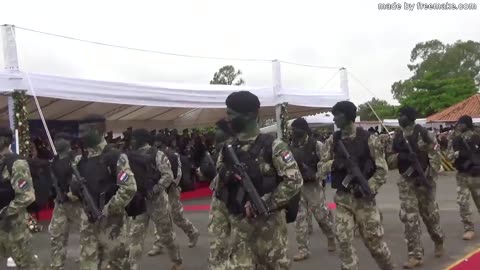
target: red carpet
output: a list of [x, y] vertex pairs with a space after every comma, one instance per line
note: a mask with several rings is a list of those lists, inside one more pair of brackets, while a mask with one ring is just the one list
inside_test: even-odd
[[448, 268], [445, 270], [476, 270], [480, 269], [480, 249], [477, 249], [477, 250], [469, 254], [465, 257]]

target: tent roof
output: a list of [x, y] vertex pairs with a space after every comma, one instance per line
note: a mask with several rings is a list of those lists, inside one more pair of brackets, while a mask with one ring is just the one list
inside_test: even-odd
[[[175, 83], [126, 83], [90, 80], [66, 77], [18, 72], [2, 71], [0, 75], [0, 91], [10, 91], [14, 89], [28, 89], [28, 95], [36, 95], [42, 108], [42, 112], [47, 120], [78, 120], [89, 114], [94, 113], [104, 115], [109, 121], [162, 121], [162, 126], [169, 127], [189, 127], [211, 125], [225, 114], [225, 98], [234, 91], [246, 90], [258, 95], [262, 105], [260, 117], [275, 117], [275, 105], [284, 102], [289, 102], [288, 112], [291, 117], [306, 115], [326, 110], [339, 101], [348, 99], [348, 94], [341, 91], [323, 91], [319, 92], [291, 89], [280, 89], [275, 95], [273, 87], [257, 87], [222, 85], [198, 85]], [[8, 120], [8, 114], [7, 97], [0, 97], [0, 120]], [[40, 118], [33, 98], [30, 98], [28, 103], [29, 119], [35, 119]]]
[[469, 115], [473, 118], [480, 118], [480, 94], [476, 94], [472, 96], [433, 115], [427, 117], [427, 122], [455, 122], [463, 115]]

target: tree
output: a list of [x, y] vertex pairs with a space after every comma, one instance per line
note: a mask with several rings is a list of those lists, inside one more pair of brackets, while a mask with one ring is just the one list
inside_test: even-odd
[[245, 82], [243, 78], [238, 78], [242, 73], [240, 69], [236, 71], [234, 67], [230, 65], [226, 65], [226, 66], [221, 67], [217, 73], [216, 71], [210, 83], [211, 84], [234, 85], [241, 85], [245, 84]]
[[428, 116], [454, 104], [476, 93], [480, 84], [480, 43], [472, 41], [458, 41], [453, 44], [444, 44], [437, 40], [431, 40], [416, 45], [411, 52], [410, 64], [406, 65], [413, 74], [411, 78], [403, 81], [398, 81], [392, 84], [391, 91], [394, 97], [403, 105], [409, 105], [414, 107], [424, 116]]
[[368, 104], [369, 103], [381, 119], [389, 119], [397, 117], [397, 109], [395, 106], [388, 104], [387, 101], [375, 98], [371, 98], [373, 99], [358, 106], [358, 114], [362, 121], [374, 121], [378, 120]]

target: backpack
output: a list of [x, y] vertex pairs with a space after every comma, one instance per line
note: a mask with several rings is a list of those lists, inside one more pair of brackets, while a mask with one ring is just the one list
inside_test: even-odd
[[[28, 159], [26, 160], [28, 164], [33, 183], [33, 187], [35, 191], [35, 201], [27, 207], [27, 211], [33, 212], [39, 211], [48, 201], [50, 197], [50, 190], [53, 184], [53, 179], [51, 175], [51, 171], [50, 162], [47, 160], [37, 159]], [[0, 207], [6, 207], [15, 197], [15, 193], [9, 181], [5, 179], [1, 179], [0, 184]], [[13, 153], [5, 156], [3, 161], [0, 165], [0, 172], [2, 172], [6, 167], [10, 175], [12, 175], [13, 165], [17, 160], [22, 158], [18, 155]]]

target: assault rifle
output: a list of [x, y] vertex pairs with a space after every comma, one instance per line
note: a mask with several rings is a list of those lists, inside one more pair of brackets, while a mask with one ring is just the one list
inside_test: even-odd
[[314, 181], [316, 178], [316, 173], [310, 166], [306, 165], [304, 161], [304, 157], [302, 151], [297, 149], [292, 149], [292, 152], [294, 157], [296, 161], [299, 166], [300, 171], [305, 182], [306, 181]]
[[[101, 210], [100, 210], [88, 189], [85, 184], [86, 181], [84, 177], [81, 176], [76, 166], [77, 165], [71, 165], [72, 169], [75, 176], [81, 188], [82, 202], [84, 206], [85, 213], [86, 213], [90, 221], [95, 222], [103, 218], [103, 214]], [[105, 195], [103, 192], [100, 197], [100, 205], [103, 209], [105, 202]]]
[[[226, 154], [231, 161], [232, 159], [235, 170], [237, 174], [236, 176], [243, 186], [243, 190], [247, 193], [251, 201], [253, 207], [256, 212], [261, 216], [269, 216], [269, 211], [267, 207], [261, 198], [252, 182], [251, 178], [249, 176], [246, 172], [244, 165], [240, 162], [234, 150], [232, 145], [226, 145]], [[240, 192], [239, 197], [243, 197], [243, 192]]]
[[[55, 174], [53, 170], [52, 163], [50, 163], [51, 170], [50, 168], [50, 170], [51, 176], [53, 180], [53, 185], [56, 193], [56, 197], [55, 200], [59, 203], [65, 203], [68, 199], [65, 192], [61, 190], [58, 179]], [[58, 156], [55, 156], [53, 160], [54, 161], [58, 160]]]
[[418, 172], [418, 176], [416, 179], [429, 190], [431, 190], [432, 186], [425, 173], [420, 163], [416, 154], [413, 150], [410, 143], [407, 138], [404, 138], [410, 155], [414, 156], [415, 157], [413, 161], [411, 161], [411, 165], [404, 174], [407, 176], [411, 176], [414, 172]]
[[358, 166], [352, 158], [345, 146], [342, 140], [338, 139], [338, 144], [341, 150], [345, 156], [347, 161], [347, 167], [348, 173], [346, 177], [342, 180], [342, 184], [346, 189], [350, 185], [352, 180], [356, 178], [358, 186], [358, 191], [361, 193], [363, 198], [372, 199], [375, 197], [368, 184], [368, 180], [366, 179]]

